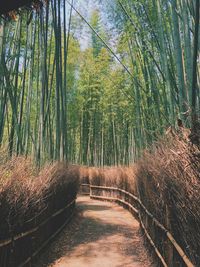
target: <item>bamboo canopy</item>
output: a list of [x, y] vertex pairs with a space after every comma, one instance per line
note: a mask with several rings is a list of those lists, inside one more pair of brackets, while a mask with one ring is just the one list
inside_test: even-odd
[[26, 7], [30, 7], [34, 8], [35, 3], [37, 6], [38, 4], [41, 5], [42, 3], [42, 1], [38, 0], [8, 0], [6, 1], [1, 1], [0, 4], [0, 15], [4, 15], [8, 13], [9, 12], [18, 10], [20, 8]]

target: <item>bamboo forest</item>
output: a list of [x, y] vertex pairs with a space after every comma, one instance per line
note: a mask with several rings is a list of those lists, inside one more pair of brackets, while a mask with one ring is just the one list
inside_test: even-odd
[[[19, 18], [1, 19], [1, 84], [1, 103], [0, 144], [9, 144], [9, 154], [33, 154], [37, 161], [42, 161], [50, 159], [66, 159], [70, 162], [101, 166], [105, 165], [128, 164], [138, 158], [140, 152], [150, 144], [171, 125], [175, 125], [178, 118], [182, 119], [185, 125], [191, 128], [192, 120], [192, 111], [196, 114], [199, 110], [199, 69], [197, 65], [198, 48], [197, 44], [198, 36], [197, 30], [198, 20], [195, 15], [195, 10], [198, 10], [193, 1], [156, 1], [110, 1], [110, 3], [101, 3], [106, 11], [99, 12], [100, 6], [93, 9], [88, 19], [81, 14], [81, 3], [74, 6], [66, 1], [51, 1], [39, 11], [25, 11]], [[83, 40], [87, 33], [89, 39], [87, 44], [83, 45]]]
[[[200, 266], [199, 244], [200, 232], [200, 95], [200, 31], [199, 26], [200, 0], [10, 0], [0, 3], [0, 215], [0, 267], [29, 266], [109, 267], [158, 266]], [[78, 258], [69, 253], [71, 244], [63, 255], [69, 255], [59, 264], [60, 258], [53, 266], [50, 256], [35, 257], [39, 247], [43, 245], [62, 228], [75, 211], [75, 219], [66, 226], [71, 236], [73, 225], [79, 217], [79, 208], [84, 214], [90, 211], [90, 204], [95, 206], [91, 209], [97, 224], [100, 210], [94, 207], [104, 207], [105, 216], [117, 224], [120, 216], [128, 223], [130, 214], [126, 209], [137, 215], [132, 224], [139, 222], [138, 228], [142, 234], [137, 234], [140, 241], [132, 240], [128, 247], [139, 247], [140, 252], [137, 256], [141, 265], [127, 264], [130, 254], [122, 255], [118, 247], [119, 265], [115, 264], [114, 249], [111, 257], [103, 254], [106, 242], [101, 246], [96, 236], [102, 226], [96, 224], [94, 232], [97, 256], [101, 263], [90, 262], [91, 258]], [[89, 229], [89, 215], [82, 215], [78, 232], [90, 236]], [[71, 238], [83, 243], [83, 248], [76, 247], [80, 251], [85, 250], [90, 241], [82, 241], [82, 234]], [[128, 240], [116, 239], [110, 246], [113, 250], [116, 244], [121, 242], [124, 246], [128, 246]], [[114, 204], [100, 201], [104, 199], [116, 202], [121, 206], [119, 212]], [[121, 236], [133, 234], [121, 232]], [[51, 248], [50, 254], [54, 255], [55, 251]], [[105, 233], [104, 241], [110, 235]], [[109, 208], [111, 215], [106, 215]]]

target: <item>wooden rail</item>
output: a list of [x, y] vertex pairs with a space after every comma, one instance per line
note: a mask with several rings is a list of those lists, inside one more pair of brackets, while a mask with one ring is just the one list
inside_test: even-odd
[[[58, 216], [60, 214], [67, 210], [74, 204], [76, 199], [73, 199], [72, 201], [63, 208], [59, 210], [52, 214], [46, 219], [37, 226], [27, 231], [26, 231], [4, 240], [0, 240], [0, 248], [5, 247], [11, 244], [14, 244], [18, 240], [37, 232], [41, 227], [45, 225], [54, 218]], [[73, 215], [73, 210], [70, 215], [67, 219], [48, 239], [43, 242], [37, 250], [33, 252], [31, 256], [30, 256], [20, 264], [19, 263], [18, 267], [22, 267], [29, 263], [49, 242], [51, 240], [61, 231], [70, 220]]]
[[[156, 246], [146, 228], [141, 216], [141, 210], [145, 212], [145, 213], [152, 221], [157, 227], [163, 231], [167, 238], [175, 249], [180, 257], [183, 261], [187, 267], [194, 267], [193, 263], [191, 261], [187, 256], [184, 251], [176, 241], [171, 233], [166, 229], [164, 225], [161, 224], [145, 206], [140, 199], [136, 196], [122, 189], [114, 187], [100, 186], [93, 185], [87, 184], [82, 185], [84, 186], [88, 186], [90, 189], [90, 198], [119, 202], [123, 204], [128, 207], [138, 215], [138, 218], [146, 236], [152, 246], [153, 247], [156, 254], [160, 260], [163, 266], [167, 267], [168, 266], [165, 259], [164, 258], [161, 254], [159, 250]], [[136, 208], [130, 203], [117, 197], [107, 196], [102, 196], [94, 195], [93, 193], [93, 189], [106, 190], [113, 192], [112, 191], [120, 192], [127, 196], [131, 198], [138, 204], [139, 208], [139, 209]]]

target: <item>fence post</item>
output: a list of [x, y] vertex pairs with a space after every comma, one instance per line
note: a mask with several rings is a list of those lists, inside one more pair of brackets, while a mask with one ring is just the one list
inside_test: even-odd
[[[167, 263], [169, 267], [173, 267], [173, 246], [169, 240], [167, 238], [166, 245], [166, 249]], [[167, 230], [171, 232], [171, 228], [170, 215], [170, 211], [167, 205], [166, 206], [166, 228], [169, 229]]]
[[11, 237], [12, 236], [11, 248], [10, 253], [10, 262], [9, 260], [8, 258], [9, 264], [10, 267], [14, 267], [15, 266], [14, 251], [15, 245], [14, 236], [12, 233]]
[[[33, 263], [33, 254], [36, 248], [35, 243], [36, 234], [37, 233], [33, 232], [30, 238], [32, 239], [30, 239], [31, 245], [30, 243], [31, 247], [31, 252], [30, 259], [31, 257], [30, 262], [30, 267]], [[37, 221], [36, 217], [37, 215], [35, 211], [34, 221], [33, 219], [34, 222], [33, 225], [35, 228], [37, 225]]]
[[92, 195], [92, 189], [90, 184], [89, 186], [90, 194], [90, 198]]

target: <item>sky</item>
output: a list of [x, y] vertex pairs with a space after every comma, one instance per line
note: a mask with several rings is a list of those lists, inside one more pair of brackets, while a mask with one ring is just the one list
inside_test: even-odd
[[[118, 40], [119, 36], [119, 32], [115, 29], [115, 25], [111, 23], [108, 17], [109, 13], [108, 14], [108, 9], [111, 8], [115, 1], [111, 0], [101, 0], [101, 4], [99, 0], [74, 0], [74, 5], [75, 7], [82, 16], [89, 22], [93, 11], [97, 9], [99, 10], [103, 28], [107, 34], [109, 40], [105, 40], [107, 44], [108, 44], [115, 54], [117, 54], [117, 48], [116, 44]], [[78, 28], [82, 28], [80, 29], [82, 30], [78, 29], [75, 35], [78, 39], [80, 44], [81, 50], [85, 50], [86, 49], [90, 46], [91, 42], [91, 30], [87, 24], [84, 21], [80, 20], [77, 24]], [[80, 18], [77, 14], [75, 10], [74, 9], [72, 14], [75, 18], [79, 20]], [[109, 4], [111, 6], [108, 8]], [[74, 30], [73, 28], [73, 32], [74, 34]], [[116, 59], [114, 59], [117, 63]], [[76, 32], [76, 27], [75, 30]]]
[[[97, 9], [98, 7], [97, 3], [94, 3], [97, 1], [87, 0], [77, 0], [79, 1], [75, 1], [75, 8], [89, 21], [93, 10]], [[87, 25], [83, 22], [83, 27], [79, 41], [80, 41], [81, 49], [84, 50], [89, 46], [90, 36], [89, 32], [90, 32]], [[73, 11], [73, 15], [77, 14], [75, 13], [77, 12]]]
[[[95, 9], [98, 9], [100, 11], [100, 15], [103, 22], [105, 22], [104, 25], [105, 29], [109, 34], [110, 36], [111, 32], [111, 26], [108, 21], [104, 7], [106, 6], [107, 0], [103, 0], [101, 4], [98, 3], [98, 1], [92, 0], [76, 0], [74, 4], [75, 8], [89, 21], [92, 13]], [[79, 39], [81, 47], [82, 50], [86, 49], [89, 45], [90, 39], [90, 33], [91, 31], [87, 25], [83, 22], [83, 27], [81, 35]], [[74, 16], [76, 13], [74, 10], [73, 12]], [[104, 4], [105, 1], [105, 5]]]

